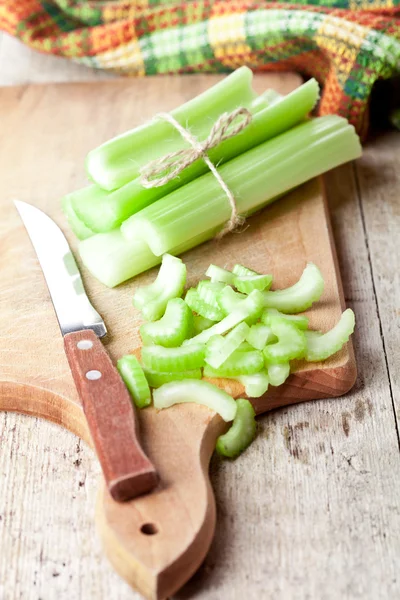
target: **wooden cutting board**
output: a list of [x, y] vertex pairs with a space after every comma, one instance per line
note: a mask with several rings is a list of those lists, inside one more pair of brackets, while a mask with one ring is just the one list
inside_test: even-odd
[[[63, 350], [63, 343], [41, 271], [27, 235], [11, 201], [17, 198], [41, 207], [63, 228], [76, 255], [76, 243], [61, 212], [59, 199], [68, 192], [85, 184], [84, 157], [89, 150], [112, 136], [148, 119], [160, 110], [169, 110], [204, 90], [218, 80], [218, 76], [187, 76], [81, 84], [30, 86], [0, 89], [0, 265], [0, 409], [41, 416], [61, 424], [90, 443], [87, 427]], [[200, 565], [210, 545], [215, 527], [215, 504], [207, 473], [216, 438], [226, 426], [213, 412], [201, 406], [178, 406], [157, 413], [151, 408], [139, 413], [144, 447], [161, 476], [161, 484], [154, 493], [123, 505], [115, 503], [101, 488], [97, 508], [97, 523], [106, 552], [118, 572], [144, 595], [150, 598], [164, 598], [176, 591]], [[251, 219], [245, 232], [229, 235], [220, 242], [212, 241], [184, 254], [191, 286], [199, 280], [210, 262], [229, 267], [238, 261], [260, 271], [273, 273], [276, 288], [295, 283], [308, 260], [321, 267], [326, 286], [322, 300], [310, 313], [311, 328], [327, 329], [334, 324], [344, 307], [343, 296], [326, 206], [320, 180], [313, 180]], [[356, 371], [352, 347], [350, 343], [337, 356], [323, 364], [299, 365], [282, 389], [271, 388], [265, 397], [253, 401], [258, 413], [300, 401], [335, 396], [345, 393], [354, 383]], [[154, 279], [155, 270], [113, 290], [103, 288], [80, 264], [86, 288], [95, 307], [105, 319], [109, 333], [105, 343], [114, 360], [139, 345], [137, 329], [141, 319], [130, 303], [135, 287]], [[270, 86], [285, 94], [300, 84], [299, 78], [292, 74], [269, 74], [254, 78], [258, 92]], [[226, 380], [223, 385], [236, 396], [239, 392], [238, 385]]]

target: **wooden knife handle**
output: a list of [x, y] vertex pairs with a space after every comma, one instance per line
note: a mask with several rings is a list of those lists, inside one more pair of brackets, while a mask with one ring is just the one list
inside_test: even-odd
[[117, 501], [125, 501], [150, 491], [157, 485], [158, 481], [156, 470], [143, 451], [139, 442], [136, 416], [129, 393], [103, 345], [92, 330], [85, 330], [64, 335], [64, 346], [76, 387], [81, 399], [95, 449], [111, 496]]

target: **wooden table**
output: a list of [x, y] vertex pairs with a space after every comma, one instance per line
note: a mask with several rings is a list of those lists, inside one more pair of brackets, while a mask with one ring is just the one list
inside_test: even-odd
[[[218, 506], [218, 532], [204, 566], [175, 598], [273, 600], [388, 599], [400, 597], [400, 467], [398, 419], [400, 408], [399, 327], [400, 305], [400, 251], [400, 134], [391, 131], [366, 145], [363, 159], [329, 173], [326, 180], [347, 305], [356, 312], [357, 326], [354, 340], [359, 369], [358, 383], [346, 397], [302, 404], [267, 414], [260, 419], [260, 433], [252, 450], [259, 457], [255, 465], [247, 453], [234, 463], [214, 459], [210, 468]], [[138, 596], [115, 574], [104, 557], [92, 523], [99, 468], [92, 452], [78, 439], [53, 424], [14, 414], [0, 414], [0, 599], [49, 600], [138, 600]], [[0, 85], [34, 82], [94, 79], [107, 76], [59, 59], [35, 54], [7, 36], [0, 34]]]

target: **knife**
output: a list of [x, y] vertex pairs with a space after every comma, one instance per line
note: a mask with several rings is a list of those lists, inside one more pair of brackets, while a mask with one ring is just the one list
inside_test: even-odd
[[104, 321], [91, 304], [85, 291], [80, 273], [65, 236], [53, 220], [36, 207], [21, 201], [14, 201], [37, 255], [48, 288], [64, 341], [64, 348], [77, 390], [80, 396], [95, 449], [111, 496], [117, 501], [125, 501], [150, 491], [158, 484], [158, 477], [154, 467], [143, 451], [139, 443], [137, 421], [129, 393], [99, 338], [105, 337], [107, 331]]

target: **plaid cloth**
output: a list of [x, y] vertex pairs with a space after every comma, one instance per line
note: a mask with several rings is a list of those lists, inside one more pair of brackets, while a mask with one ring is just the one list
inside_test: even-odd
[[136, 76], [171, 73], [226, 72], [244, 64], [258, 71], [296, 70], [307, 76], [314, 76], [324, 87], [319, 109], [320, 114], [337, 113], [347, 118], [363, 137], [368, 125], [369, 101], [373, 84], [379, 79], [388, 79], [400, 73], [400, 0], [307, 0], [294, 0], [290, 3], [241, 0], [189, 0], [182, 2], [163, 0], [108, 0], [103, 1], [57, 0], [0, 0], [0, 28], [18, 38], [36, 50], [66, 57], [88, 66]]

